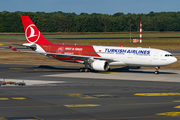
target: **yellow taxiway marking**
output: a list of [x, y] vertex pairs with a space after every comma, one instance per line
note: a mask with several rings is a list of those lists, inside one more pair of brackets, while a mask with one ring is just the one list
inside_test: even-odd
[[8, 68], [10, 69], [21, 70], [28, 69], [26, 68]]
[[52, 71], [49, 69], [34, 69], [34, 71]]
[[9, 107], [0, 107], [1, 109], [6, 108], [45, 108], [58, 107], [63, 107], [61, 106], [13, 106]]
[[63, 106], [70, 107], [91, 107], [102, 106], [99, 104], [76, 104], [74, 105], [65, 105]]
[[175, 96], [180, 95], [180, 93], [137, 93], [133, 95], [142, 96]]
[[98, 97], [88, 96], [90, 95], [78, 94], [63, 94], [66, 96], [78, 98], [83, 99], [94, 99]]
[[180, 112], [166, 112], [164, 113], [158, 113], [155, 115], [159, 115], [170, 116], [180, 116]]
[[175, 106], [174, 108], [180, 108], [180, 104], [179, 106]]
[[[0, 98], [0, 100], [9, 100], [9, 98]], [[0, 118], [0, 120], [1, 120], [1, 119]]]
[[13, 119], [16, 120], [40, 120], [38, 119]]
[[120, 105], [118, 106], [131, 105], [151, 105], [155, 104], [153, 105], [158, 104], [173, 104], [175, 102], [160, 102], [156, 103], [136, 103], [122, 104], [107, 104], [109, 105], [113, 105], [111, 106], [115, 105], [117, 106]]
[[[78, 93], [74, 94], [60, 94], [62, 95], [76, 98], [85, 99], [91, 99], [104, 98], [112, 98], [119, 97], [121, 96], [107, 94], [85, 94]], [[124, 98], [123, 96], [122, 98]]]
[[12, 99], [17, 100], [23, 100], [27, 98], [22, 97], [12, 97]]
[[0, 117], [0, 120], [9, 120], [3, 117]]

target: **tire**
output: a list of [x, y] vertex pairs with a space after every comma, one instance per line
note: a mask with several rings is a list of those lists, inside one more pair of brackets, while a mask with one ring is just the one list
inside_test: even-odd
[[159, 71], [155, 71], [155, 74], [159, 74]]
[[85, 67], [84, 72], [88, 72], [88, 68], [86, 68]]
[[83, 72], [83, 68], [80, 68], [79, 71], [82, 72]]

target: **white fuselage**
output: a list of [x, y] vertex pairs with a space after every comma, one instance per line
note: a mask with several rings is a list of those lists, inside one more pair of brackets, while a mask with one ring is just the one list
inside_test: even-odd
[[118, 65], [135, 66], [163, 66], [171, 64], [177, 61], [177, 59], [170, 53], [166, 51], [157, 49], [147, 48], [142, 48], [124, 47], [119, 47], [101, 46], [93, 46], [96, 52], [103, 58], [103, 57], [107, 58], [111, 58], [111, 59], [115, 60], [115, 62], [111, 62], [108, 64], [113, 65]]
[[[142, 48], [126, 47], [122, 47], [104, 46], [90, 46], [93, 47], [93, 51], [84, 51], [85, 53], [87, 52], [85, 55], [87, 58], [88, 54], [88, 52], [92, 52], [96, 53], [101, 59], [106, 60], [109, 62], [109, 65], [116, 65], [133, 66], [150, 66], [148, 67], [155, 66], [164, 66], [169, 65], [176, 62], [177, 60], [172, 54], [166, 51], [158, 49], [148, 48]], [[46, 55], [47, 51], [46, 51], [40, 46], [36, 44], [37, 47], [36, 52]], [[68, 55], [66, 55], [71, 57], [73, 55], [73, 51], [72, 53]], [[75, 62], [84, 63], [81, 61], [77, 61]], [[89, 58], [93, 58], [93, 56], [89, 56]], [[79, 54], [79, 56], [84, 56], [81, 54]], [[77, 45], [79, 49], [81, 47]], [[65, 61], [67, 60], [62, 60]]]

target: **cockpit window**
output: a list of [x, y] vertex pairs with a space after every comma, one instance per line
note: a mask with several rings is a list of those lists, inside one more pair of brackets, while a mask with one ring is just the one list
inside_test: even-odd
[[165, 58], [166, 57], [172, 56], [171, 57], [174, 55], [170, 54], [165, 54]]

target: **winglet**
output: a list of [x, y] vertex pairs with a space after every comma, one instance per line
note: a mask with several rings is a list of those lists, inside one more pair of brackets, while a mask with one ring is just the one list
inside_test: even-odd
[[11, 50], [15, 51], [19, 51], [17, 49], [11, 46], [9, 46]]

